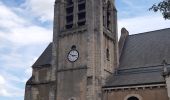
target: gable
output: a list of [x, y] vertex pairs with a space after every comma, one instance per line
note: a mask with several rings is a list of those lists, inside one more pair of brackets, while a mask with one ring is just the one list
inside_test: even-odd
[[33, 65], [32, 67], [38, 67], [46, 65], [51, 65], [52, 57], [52, 44], [51, 42], [48, 46], [40, 56]]

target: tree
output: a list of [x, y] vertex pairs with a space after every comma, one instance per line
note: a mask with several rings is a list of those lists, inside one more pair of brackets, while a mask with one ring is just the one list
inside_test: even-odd
[[155, 12], [156, 12], [160, 11], [165, 19], [169, 19], [170, 21], [170, 0], [164, 0], [158, 3], [159, 4], [155, 4], [150, 8], [148, 9], [151, 10]]

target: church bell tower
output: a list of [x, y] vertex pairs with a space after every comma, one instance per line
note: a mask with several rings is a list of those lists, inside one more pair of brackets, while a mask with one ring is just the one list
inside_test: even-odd
[[113, 73], [118, 64], [118, 51], [117, 28], [117, 12], [115, 8], [114, 1], [112, 0], [55, 0], [54, 20], [54, 24], [53, 45], [53, 49], [52, 53], [53, 57], [52, 63], [53, 75], [52, 79], [56, 81], [56, 91], [55, 95], [56, 99], [54, 100], [102, 100], [102, 87], [105, 83], [107, 77]]

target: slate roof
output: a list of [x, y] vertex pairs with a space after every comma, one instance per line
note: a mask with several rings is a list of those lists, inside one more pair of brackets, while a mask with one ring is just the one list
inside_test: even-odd
[[125, 44], [122, 54], [120, 58], [120, 67], [121, 69], [134, 68], [149, 66], [153, 66], [160, 65], [164, 59], [168, 62], [166, 63], [170, 63], [170, 28], [168, 29], [166, 29], [155, 31], [144, 33], [133, 35], [128, 36], [128, 37]]
[[129, 35], [126, 40], [122, 53], [120, 57], [120, 65], [116, 74], [110, 77], [107, 82], [106, 87], [116, 87], [125, 86], [151, 84], [165, 83], [165, 81], [162, 75], [163, 66], [162, 65], [163, 60], [166, 60], [167, 63], [170, 64], [170, 28], [166, 28], [168, 29], [165, 29], [154, 31], [143, 33], [138, 34], [134, 35]]
[[125, 73], [124, 71], [126, 70], [120, 70], [119, 69], [118, 74], [116, 74], [110, 77], [105, 87], [121, 87], [128, 86], [143, 85], [158, 84], [164, 84], [165, 82], [165, 81], [162, 75], [163, 73], [163, 71], [162, 66], [156, 66], [159, 67], [157, 70], [149, 69], [140, 69], [140, 71], [134, 70], [136, 71], [130, 71], [134, 69], [128, 69], [127, 71], [127, 68]]
[[50, 43], [46, 49], [44, 51], [33, 65], [32, 67], [36, 68], [34, 67], [40, 67], [46, 65], [51, 65], [52, 57], [52, 43]]

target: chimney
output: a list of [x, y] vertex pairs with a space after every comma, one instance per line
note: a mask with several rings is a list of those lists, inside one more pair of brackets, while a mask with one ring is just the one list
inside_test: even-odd
[[127, 37], [128, 37], [129, 33], [125, 28], [122, 28], [121, 30], [121, 34], [119, 42], [119, 58], [121, 56], [124, 45]]

